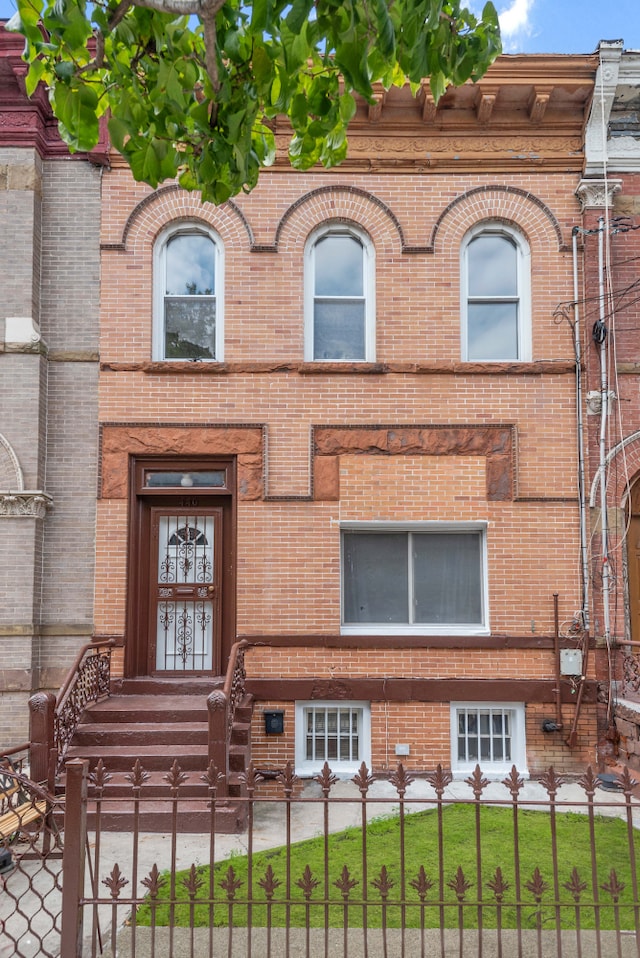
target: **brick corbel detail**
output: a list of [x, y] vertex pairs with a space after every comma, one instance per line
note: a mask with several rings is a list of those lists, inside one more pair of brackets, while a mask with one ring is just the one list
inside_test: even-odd
[[313, 432], [314, 484], [314, 499], [338, 500], [340, 496], [339, 481], [339, 459], [340, 455], [484, 456], [486, 460], [487, 501], [509, 501], [514, 499], [515, 455], [515, 427], [511, 425], [481, 426], [469, 425], [460, 426], [432, 425], [415, 427], [389, 426], [356, 427], [332, 426], [316, 426]]

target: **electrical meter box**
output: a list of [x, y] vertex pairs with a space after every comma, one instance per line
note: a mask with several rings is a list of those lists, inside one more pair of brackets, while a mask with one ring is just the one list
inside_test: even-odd
[[560, 652], [560, 671], [562, 675], [578, 676], [582, 674], [582, 652], [577, 649], [562, 649]]

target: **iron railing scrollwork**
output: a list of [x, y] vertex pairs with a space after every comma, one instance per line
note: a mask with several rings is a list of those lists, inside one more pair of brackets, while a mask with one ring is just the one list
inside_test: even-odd
[[111, 652], [115, 644], [113, 640], [90, 642], [80, 651], [57, 698], [54, 719], [54, 745], [57, 751], [57, 771], [61, 770], [64, 764], [65, 757], [82, 715], [87, 706], [109, 696], [111, 673]]
[[[236, 655], [230, 658], [229, 669], [227, 677], [231, 679], [228, 695], [227, 718], [227, 736], [229, 742], [232, 732], [236, 710], [245, 695], [246, 672], [245, 667], [245, 650], [246, 646], [239, 642], [235, 648]], [[228, 684], [225, 680], [225, 692]]]
[[623, 672], [622, 697], [625, 698], [640, 701], [640, 656], [631, 653], [625, 655], [623, 661]]

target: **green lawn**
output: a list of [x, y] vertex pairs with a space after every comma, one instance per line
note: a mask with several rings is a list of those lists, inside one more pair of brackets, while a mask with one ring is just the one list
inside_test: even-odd
[[[304, 892], [298, 885], [308, 865], [308, 887], [312, 887], [310, 905], [287, 904], [287, 855], [284, 846], [254, 855], [250, 876], [245, 855], [216, 864], [213, 877], [213, 924], [246, 926], [250, 880], [252, 888], [252, 925], [267, 925], [267, 907], [271, 908], [271, 925], [284, 926], [288, 922], [293, 926], [325, 926], [325, 859], [328, 863], [329, 925], [342, 928], [345, 919], [342, 892], [334, 883], [348, 869], [347, 879], [356, 882], [349, 891], [348, 925], [355, 928], [363, 925], [362, 830], [351, 828], [327, 837], [303, 841], [290, 846], [290, 899], [304, 903]], [[440, 927], [437, 813], [436, 809], [405, 817], [405, 868], [406, 898], [405, 920], [407, 927]], [[519, 811], [519, 844], [523, 927], [555, 927], [550, 817], [541, 811]], [[446, 884], [457, 875], [468, 883], [463, 918], [465, 927], [476, 927], [478, 896], [474, 807], [466, 805], [450, 805], [443, 810], [444, 900], [444, 925], [455, 928], [460, 919], [455, 891]], [[386, 925], [399, 928], [401, 921], [400, 823], [397, 816], [369, 823], [366, 834], [367, 890], [367, 927], [382, 926], [381, 888], [387, 888]], [[499, 919], [495, 896], [488, 882], [494, 883], [498, 867], [506, 887], [500, 918], [503, 927], [516, 927], [514, 845], [512, 810], [485, 806], [481, 811], [482, 899], [494, 905], [483, 910], [484, 927], [495, 927]], [[564, 883], [587, 884], [579, 892], [581, 902], [594, 904], [588, 818], [565, 812], [556, 816], [562, 928], [575, 928], [574, 897]], [[622, 820], [598, 817], [595, 822], [598, 886], [609, 884], [613, 868], [622, 888], [617, 919], [622, 927], [634, 928], [632, 879], [626, 825]], [[210, 868], [203, 866], [177, 874], [173, 923], [179, 926], [208, 926], [210, 921]], [[148, 899], [137, 911], [138, 924], [168, 924], [170, 881], [166, 874], [155, 905]], [[602, 928], [616, 928], [616, 914], [610, 893], [599, 886], [600, 924]], [[545, 885], [540, 909], [526, 883], [532, 881], [536, 867]], [[269, 907], [261, 884], [269, 868], [278, 884], [273, 891], [273, 903]], [[425, 893], [426, 908], [421, 909], [419, 893], [411, 883], [419, 881], [421, 869], [432, 885]], [[583, 907], [580, 916], [581, 928], [595, 928], [594, 907]], [[195, 899], [208, 904], [189, 904], [188, 881], [200, 882]], [[229, 880], [237, 884], [232, 910], [228, 908], [227, 887]], [[634, 834], [636, 861], [640, 863], [640, 833]]]

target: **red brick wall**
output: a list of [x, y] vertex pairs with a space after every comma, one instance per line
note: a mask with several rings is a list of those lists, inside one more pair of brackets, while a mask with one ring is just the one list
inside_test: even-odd
[[[497, 173], [417, 177], [391, 173], [265, 173], [255, 192], [217, 210], [171, 187], [153, 195], [118, 167], [104, 176], [101, 419], [102, 423], [252, 424], [265, 426], [264, 487], [248, 499], [239, 494], [237, 513], [237, 634], [338, 635], [340, 628], [340, 523], [353, 520], [480, 521], [487, 523], [490, 625], [492, 634], [549, 637], [553, 631], [553, 592], [560, 593], [560, 620], [571, 620], [581, 600], [575, 469], [575, 409], [570, 330], [552, 320], [556, 304], [572, 298], [572, 262], [566, 246], [578, 212], [574, 174], [521, 173], [500, 184]], [[376, 361], [395, 365], [390, 372], [310, 371], [303, 363], [303, 277], [305, 240], [326, 219], [351, 221], [369, 234], [376, 254]], [[225, 250], [225, 370], [151, 369], [153, 243], [164, 226], [178, 219], [200, 219], [218, 231]], [[487, 217], [521, 229], [531, 249], [534, 359], [548, 364], [510, 370], [491, 368], [469, 372], [460, 363], [460, 246], [467, 230]], [[454, 636], [448, 648], [393, 651], [284, 649], [254, 650], [246, 657], [250, 675], [288, 677], [328, 674], [554, 679], [554, 661], [549, 649], [494, 650], [457, 648]], [[312, 499], [311, 448], [313, 426], [344, 425], [511, 426], [515, 439], [512, 451], [513, 489], [499, 502], [487, 497], [487, 455], [341, 455], [338, 462], [338, 498]], [[373, 765], [380, 770], [390, 763], [388, 742], [408, 741], [417, 769], [449, 762], [449, 703], [372, 703], [372, 708]], [[121, 486], [99, 504], [98, 535], [97, 630], [122, 634], [125, 626], [127, 489]], [[264, 738], [260, 702], [254, 718], [254, 758], [257, 764], [280, 764], [293, 757], [293, 703], [286, 703], [285, 736]], [[553, 710], [536, 705], [528, 722], [530, 767], [541, 768], [546, 761], [549, 740], [537, 734], [538, 715]], [[593, 714], [586, 709], [581, 720], [581, 743], [592, 738]], [[258, 371], [250, 365], [259, 362], [287, 367]], [[122, 453], [137, 452], [124, 437]], [[564, 745], [557, 754], [575, 763]], [[272, 247], [272, 252], [252, 252], [252, 246]], [[422, 247], [422, 253], [402, 253], [409, 247]]]

